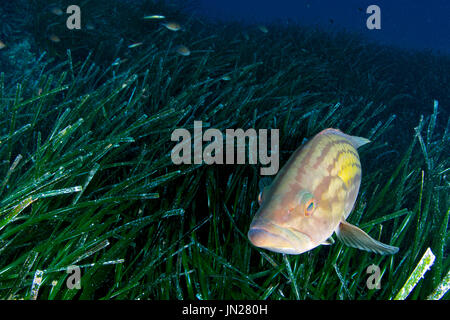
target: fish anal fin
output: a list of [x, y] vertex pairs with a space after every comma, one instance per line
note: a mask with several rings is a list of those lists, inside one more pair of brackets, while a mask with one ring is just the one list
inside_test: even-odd
[[325, 240], [325, 241], [320, 244], [324, 245], [331, 245], [335, 243], [334, 239], [331, 237], [329, 237], [329, 238]]
[[384, 255], [389, 254], [394, 254], [398, 252], [399, 248], [382, 243], [372, 238], [365, 232], [359, 228], [345, 221], [341, 221], [336, 231], [338, 239], [346, 245], [351, 247]]

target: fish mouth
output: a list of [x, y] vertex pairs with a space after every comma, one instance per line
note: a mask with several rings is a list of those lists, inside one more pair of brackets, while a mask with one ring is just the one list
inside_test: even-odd
[[248, 233], [248, 237], [251, 243], [257, 247], [280, 253], [291, 254], [300, 254], [310, 249], [311, 240], [308, 235], [294, 229], [281, 227], [270, 222], [262, 223], [258, 222], [252, 224]]

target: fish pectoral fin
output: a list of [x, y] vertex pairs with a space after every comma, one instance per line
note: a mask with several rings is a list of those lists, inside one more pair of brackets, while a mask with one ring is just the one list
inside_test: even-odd
[[261, 206], [264, 196], [264, 194], [266, 194], [269, 192], [270, 186], [273, 180], [273, 179], [266, 177], [259, 179], [259, 186], [260, 192], [258, 196], [258, 202]]
[[398, 252], [399, 248], [382, 243], [370, 237], [369, 235], [359, 228], [345, 221], [341, 221], [336, 231], [338, 239], [348, 246], [384, 255], [387, 254], [394, 254]]
[[325, 241], [320, 244], [324, 245], [331, 245], [335, 243], [334, 239], [331, 237], [329, 237], [329, 238], [325, 240]]
[[273, 179], [268, 177], [264, 177], [260, 179], [258, 184], [259, 186], [259, 190], [262, 191], [267, 187], [270, 187], [273, 181]]

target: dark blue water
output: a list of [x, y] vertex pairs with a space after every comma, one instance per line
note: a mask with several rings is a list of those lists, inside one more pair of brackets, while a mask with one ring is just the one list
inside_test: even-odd
[[[343, 29], [364, 34], [371, 40], [408, 49], [430, 50], [439, 51], [446, 54], [450, 53], [450, 0], [409, 1], [405, 0], [378, 0], [374, 1], [356, 0], [337, 1], [333, 0], [198, 0], [199, 13], [215, 19], [268, 23], [275, 21], [283, 22], [291, 19], [305, 25], [318, 25], [327, 29]], [[370, 16], [366, 12], [367, 7], [372, 4], [379, 5], [381, 12], [381, 30], [368, 30], [366, 26], [366, 19]]]

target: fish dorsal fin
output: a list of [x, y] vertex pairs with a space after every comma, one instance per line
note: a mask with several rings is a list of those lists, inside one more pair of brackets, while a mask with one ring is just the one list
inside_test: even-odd
[[362, 230], [355, 226], [345, 221], [341, 221], [336, 231], [337, 236], [340, 241], [342, 241], [345, 245], [363, 250], [373, 252], [384, 255], [387, 254], [394, 254], [398, 252], [399, 248], [382, 243], [372, 238], [366, 233]]
[[349, 136], [348, 134], [348, 138], [352, 143], [356, 149], [366, 144], [371, 142], [370, 140], [362, 137], [354, 136]]
[[366, 144], [371, 142], [370, 140], [362, 137], [354, 136], [349, 135], [344, 133], [338, 129], [330, 128], [329, 128], [320, 132], [319, 134], [333, 134], [341, 136], [349, 140], [356, 149]]

